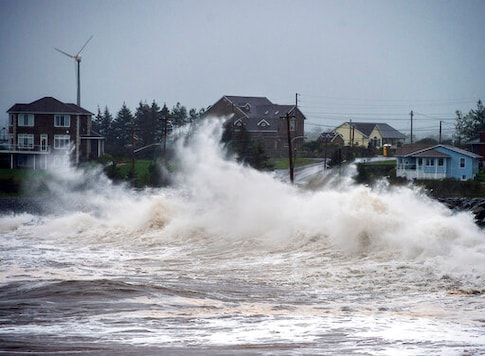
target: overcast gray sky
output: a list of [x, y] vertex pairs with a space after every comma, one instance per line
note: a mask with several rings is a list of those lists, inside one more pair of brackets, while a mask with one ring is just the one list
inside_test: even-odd
[[328, 130], [347, 120], [385, 122], [409, 134], [409, 111], [415, 110], [415, 134], [437, 133], [441, 119], [446, 133], [452, 132], [456, 109], [466, 112], [475, 107], [478, 99], [485, 100], [485, 0], [436, 0], [296, 1], [148, 0], [127, 1], [91, 0], [78, 1], [66, 0], [0, 0], [0, 118], [5, 122], [8, 108], [16, 103], [28, 103], [45, 96], [52, 96], [64, 102], [76, 102], [75, 61], [55, 51], [55, 47], [73, 54], [77, 53], [89, 37], [93, 37], [81, 54], [81, 106], [95, 113], [98, 107], [108, 107], [114, 116], [124, 102], [134, 111], [140, 101], [166, 103], [171, 109], [178, 101], [189, 109], [207, 107], [225, 95], [265, 96], [277, 104], [295, 103], [295, 93], [299, 93], [299, 105], [307, 117], [306, 130]]

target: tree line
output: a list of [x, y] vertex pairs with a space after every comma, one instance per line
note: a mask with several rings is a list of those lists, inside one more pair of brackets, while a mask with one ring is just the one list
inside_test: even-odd
[[463, 146], [468, 141], [479, 138], [480, 132], [485, 132], [485, 108], [481, 100], [478, 100], [476, 108], [471, 110], [465, 115], [460, 111], [456, 111], [457, 119], [455, 126], [455, 132], [454, 137], [458, 146]]
[[[106, 106], [102, 112], [99, 107], [96, 115], [92, 122], [93, 130], [105, 138], [105, 152], [111, 156], [120, 157], [126, 157], [130, 155], [133, 149], [145, 147], [153, 144], [162, 143], [170, 134], [175, 129], [182, 126], [199, 120], [206, 110], [202, 109], [198, 110], [192, 108], [189, 110], [178, 102], [171, 110], [165, 104], [161, 107], [154, 101], [150, 104], [141, 101], [133, 113], [124, 102], [120, 110], [119, 110], [114, 117]], [[141, 156], [149, 154], [149, 151], [139, 154]]]
[[[205, 109], [197, 110], [193, 108], [189, 110], [184, 106], [178, 103], [170, 109], [165, 104], [161, 108], [155, 100], [150, 104], [141, 101], [133, 113], [124, 103], [114, 117], [106, 106], [103, 112], [98, 106], [98, 111], [93, 121], [93, 129], [105, 138], [105, 153], [117, 157], [127, 157], [131, 155], [132, 148], [139, 148], [153, 144], [160, 143], [175, 129], [184, 125], [195, 122], [204, 116]], [[456, 146], [465, 146], [467, 141], [478, 138], [480, 132], [485, 130], [485, 108], [481, 100], [478, 100], [476, 108], [471, 110], [466, 114], [456, 111], [456, 117], [454, 140]], [[232, 146], [232, 151], [236, 153], [240, 159], [254, 166], [266, 166], [258, 160], [267, 161], [268, 158], [256, 141], [252, 143], [247, 134], [242, 133], [237, 137], [229, 137], [227, 127], [221, 141]], [[146, 156], [149, 152], [140, 153], [140, 157]], [[256, 162], [250, 161], [255, 157]]]

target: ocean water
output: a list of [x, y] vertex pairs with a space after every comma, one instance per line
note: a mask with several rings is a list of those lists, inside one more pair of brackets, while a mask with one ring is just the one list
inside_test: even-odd
[[277, 355], [485, 355], [485, 233], [475, 225], [470, 213], [455, 213], [411, 187], [391, 188], [384, 183], [372, 188], [352, 184], [352, 166], [344, 171], [319, 173], [293, 187], [271, 173], [261, 173], [240, 165], [226, 155], [219, 143], [221, 121], [208, 121], [177, 145], [180, 172], [171, 188], [137, 191], [113, 184], [98, 171], [67, 169], [58, 171], [49, 186], [51, 193], [43, 214], [5, 213], [0, 217], [0, 353], [25, 354], [145, 354], [207, 355], [244, 354]]

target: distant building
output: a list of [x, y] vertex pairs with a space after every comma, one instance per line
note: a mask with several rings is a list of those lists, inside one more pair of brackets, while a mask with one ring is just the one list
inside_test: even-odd
[[248, 133], [251, 141], [259, 141], [264, 144], [265, 150], [268, 155], [274, 157], [284, 156], [288, 155], [288, 134], [286, 116], [288, 112], [290, 119], [290, 133], [293, 140], [292, 143], [293, 148], [300, 149], [303, 142], [305, 115], [294, 105], [283, 105], [275, 104], [265, 97], [237, 96], [229, 96], [225, 95], [208, 109], [204, 115], [206, 117], [210, 116], [227, 117], [230, 122], [230, 129], [237, 131], [244, 127]]
[[77, 164], [84, 161], [104, 155], [104, 138], [92, 130], [92, 113], [75, 104], [62, 102], [52, 97], [45, 97], [28, 104], [17, 103], [8, 110], [9, 120], [8, 132], [4, 141], [0, 146], [0, 154], [5, 161], [6, 157], [10, 168], [20, 168], [45, 169], [52, 166], [65, 165], [69, 163]]
[[474, 179], [479, 170], [480, 155], [451, 146], [442, 144], [434, 145], [426, 145], [413, 144], [409, 145], [404, 145], [398, 148], [396, 153], [397, 163], [396, 176], [403, 177], [408, 180], [419, 179], [437, 179], [452, 178], [463, 181], [471, 179]]
[[333, 131], [326, 131], [328, 132], [324, 132], [318, 137], [317, 141], [321, 144], [329, 144], [340, 145], [338, 146], [344, 145], [344, 140], [341, 134], [338, 133]]
[[485, 156], [485, 132], [481, 131], [477, 139], [472, 140], [466, 143], [470, 146], [471, 152], [472, 152], [481, 156], [482, 157], [482, 161], [481, 162], [483, 167], [483, 164]]
[[333, 130], [341, 135], [346, 146], [355, 146], [370, 147], [368, 146], [379, 148], [385, 145], [389, 145], [394, 148], [403, 143], [406, 137], [406, 136], [389, 125], [385, 123], [373, 123], [351, 122], [345, 122]]

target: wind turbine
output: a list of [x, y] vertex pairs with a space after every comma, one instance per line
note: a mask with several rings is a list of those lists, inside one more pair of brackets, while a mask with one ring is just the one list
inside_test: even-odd
[[80, 106], [80, 66], [81, 58], [80, 54], [82, 51], [86, 46], [91, 39], [92, 39], [93, 35], [91, 35], [91, 36], [77, 53], [76, 55], [72, 55], [61, 50], [57, 48], [54, 49], [57, 50], [57, 51], [69, 57], [74, 59], [77, 63], [77, 105]]

